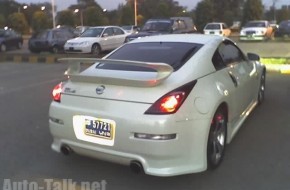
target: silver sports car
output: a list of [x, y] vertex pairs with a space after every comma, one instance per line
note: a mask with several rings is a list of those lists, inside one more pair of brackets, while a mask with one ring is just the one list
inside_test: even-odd
[[[53, 100], [50, 106], [49, 115], [49, 124], [51, 133], [53, 137], [52, 150], [66, 154], [75, 153], [122, 164], [128, 165], [135, 171], [143, 171], [147, 174], [158, 176], [169, 176], [193, 173], [216, 168], [223, 159], [226, 144], [230, 143], [236, 133], [252, 110], [264, 100], [266, 69], [259, 61], [259, 56], [252, 53], [244, 54], [232, 40], [219, 36], [196, 34], [177, 34], [175, 35], [161, 35], [137, 39], [121, 46], [102, 59], [79, 58], [67, 58], [59, 61], [68, 62], [70, 66], [66, 72], [67, 80], [60, 83], [53, 90]], [[85, 62], [86, 68], [82, 69]]]

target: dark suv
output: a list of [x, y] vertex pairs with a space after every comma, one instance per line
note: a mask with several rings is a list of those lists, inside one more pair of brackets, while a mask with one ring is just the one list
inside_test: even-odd
[[290, 37], [290, 20], [283, 20], [285, 21], [281, 21], [281, 23], [280, 23], [278, 28], [276, 32], [275, 31], [275, 36], [278, 37]]
[[35, 33], [29, 40], [29, 50], [34, 53], [39, 53], [43, 51], [48, 51], [54, 53], [58, 53], [63, 50], [64, 45], [68, 39], [74, 38], [75, 34], [74, 33], [67, 30], [61, 29], [50, 29]]
[[189, 17], [173, 17], [169, 19], [149, 19], [138, 33], [127, 36], [125, 42], [128, 42], [133, 40], [137, 38], [148, 36], [165, 34], [169, 34], [174, 33], [174, 34], [183, 33], [192, 33], [196, 32], [196, 28], [194, 24], [193, 25], [193, 20]]

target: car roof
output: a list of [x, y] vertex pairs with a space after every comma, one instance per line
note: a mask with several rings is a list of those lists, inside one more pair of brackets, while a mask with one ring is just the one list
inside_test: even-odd
[[251, 21], [247, 21], [250, 22], [269, 22], [266, 20], [249, 20]]
[[225, 37], [213, 35], [195, 34], [169, 34], [167, 35], [162, 35], [150, 36], [143, 38], [137, 39], [130, 42], [131, 43], [151, 42], [176, 42], [191, 43], [206, 44], [215, 41], [222, 41], [226, 38]]
[[118, 26], [108, 25], [106, 26], [99, 26], [89, 27], [92, 28], [105, 28], [112, 27], [116, 27], [121, 28]]
[[210, 22], [212, 23], [207, 23], [207, 25], [210, 24], [226, 24], [223, 22]]

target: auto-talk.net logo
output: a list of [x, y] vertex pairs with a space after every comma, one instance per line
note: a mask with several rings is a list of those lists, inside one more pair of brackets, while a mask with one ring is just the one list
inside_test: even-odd
[[71, 179], [64, 179], [60, 180], [52, 179], [44, 179], [41, 183], [38, 179], [38, 182], [30, 181], [26, 180], [20, 181], [13, 181], [10, 179], [4, 179], [3, 184], [3, 190], [106, 190], [106, 186], [107, 184], [106, 180], [97, 181], [89, 182], [78, 182], [74, 181]]

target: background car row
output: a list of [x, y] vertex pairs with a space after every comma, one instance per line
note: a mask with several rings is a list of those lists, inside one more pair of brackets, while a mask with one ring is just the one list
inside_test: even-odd
[[8, 51], [6, 50], [15, 48], [20, 49], [22, 47], [23, 43], [23, 39], [21, 35], [15, 31], [11, 29], [7, 29], [8, 28], [4, 29], [0, 29], [0, 51], [3, 52]]
[[[244, 41], [260, 41], [272, 39], [275, 37], [290, 37], [290, 20], [286, 20], [281, 22], [279, 25], [273, 24], [270, 22], [266, 20], [255, 20], [247, 22], [244, 26], [243, 26], [239, 32], [239, 40]], [[212, 22], [214, 23], [209, 23], [204, 27], [203, 32], [205, 34], [210, 34], [215, 35], [226, 36], [227, 37], [231, 35], [233, 31], [237, 32], [240, 27], [238, 26], [239, 22], [234, 23], [235, 25], [236, 26], [228, 27], [225, 23], [221, 22]]]
[[[53, 53], [57, 53], [66, 51], [68, 53], [89, 53], [98, 54], [103, 51], [115, 49], [125, 42], [138, 38], [146, 36], [174, 33], [189, 33], [198, 32], [191, 18], [187, 17], [173, 17], [169, 19], [151, 19], [146, 22], [142, 28], [132, 25], [128, 25], [120, 27], [116, 26], [106, 26], [98, 27], [80, 26], [73, 28], [64, 26], [54, 29], [49, 29], [35, 33], [30, 37], [28, 44], [28, 49], [33, 53], [39, 53], [44, 51]], [[279, 37], [286, 38], [290, 37], [290, 20], [284, 20], [278, 25], [274, 25], [270, 22], [265, 20], [256, 20], [247, 22], [241, 29], [240, 22], [234, 26], [228, 27], [224, 22], [214, 22], [206, 24], [203, 30], [203, 34], [225, 36], [227, 37], [236, 34], [241, 41], [262, 41], [272, 39], [275, 37]], [[13, 30], [14, 29], [0, 29], [0, 51], [3, 52], [13, 49], [21, 49], [23, 44], [23, 39], [21, 35]], [[100, 34], [93, 36], [94, 31], [98, 30]], [[89, 29], [91, 29], [87, 32], [84, 32]]]
[[88, 29], [78, 37], [73, 39], [68, 40], [65, 44], [64, 47], [65, 52], [70, 53], [89, 53], [93, 54], [98, 55], [103, 51], [112, 50], [120, 46], [124, 43], [126, 36], [130, 34], [128, 33], [121, 28], [117, 26], [102, 26], [98, 27], [92, 27]]

